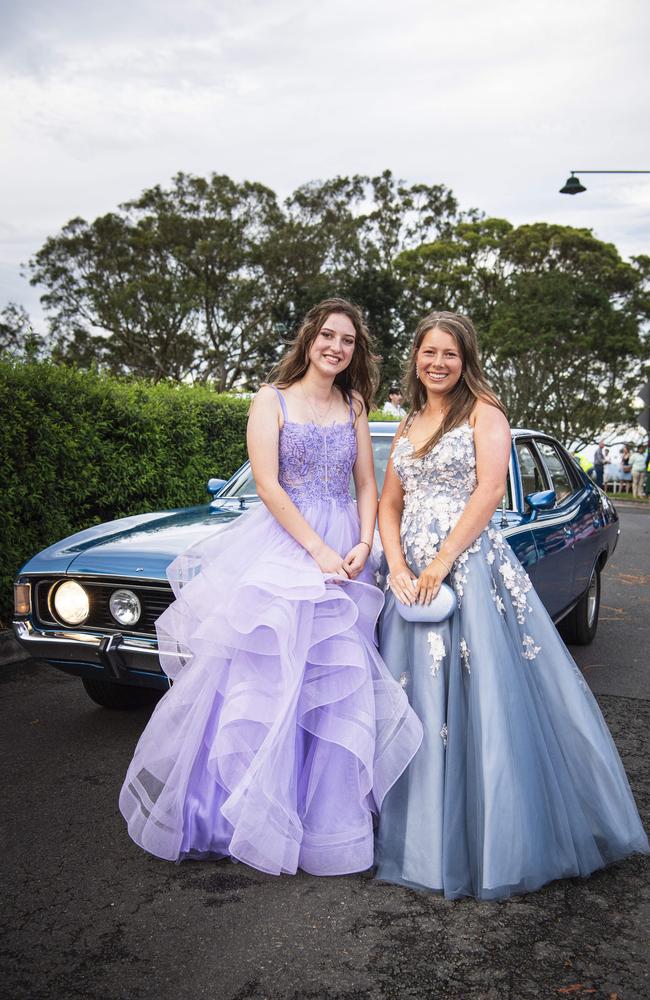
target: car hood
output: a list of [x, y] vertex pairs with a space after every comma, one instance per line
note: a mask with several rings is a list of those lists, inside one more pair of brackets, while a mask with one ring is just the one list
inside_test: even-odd
[[205, 505], [160, 513], [138, 515], [94, 526], [54, 544], [34, 557], [22, 568], [21, 573], [67, 573], [73, 575], [101, 575], [165, 581], [167, 566], [178, 554], [215, 531], [221, 530], [242, 513], [237, 501], [225, 503]]

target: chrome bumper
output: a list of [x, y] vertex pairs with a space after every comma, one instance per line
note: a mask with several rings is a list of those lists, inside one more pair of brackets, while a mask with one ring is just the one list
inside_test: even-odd
[[149, 674], [154, 686], [160, 686], [155, 681], [165, 678], [159, 663], [157, 640], [153, 638], [126, 637], [119, 633], [106, 635], [82, 632], [66, 629], [38, 629], [27, 619], [18, 619], [13, 622], [14, 633], [23, 648], [32, 658], [43, 659], [79, 675], [86, 666], [88, 675], [95, 675], [99, 668], [112, 680], [123, 683], [142, 683]]

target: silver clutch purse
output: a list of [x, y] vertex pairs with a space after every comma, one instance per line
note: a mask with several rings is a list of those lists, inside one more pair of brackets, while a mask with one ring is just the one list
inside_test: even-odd
[[457, 602], [455, 592], [448, 584], [442, 583], [436, 596], [429, 604], [415, 603], [410, 605], [404, 604], [395, 597], [395, 605], [400, 615], [404, 620], [415, 623], [434, 623], [443, 621], [453, 614], [457, 606]]

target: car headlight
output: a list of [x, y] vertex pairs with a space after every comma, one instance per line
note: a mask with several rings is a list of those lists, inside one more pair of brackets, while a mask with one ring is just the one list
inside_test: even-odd
[[135, 624], [141, 617], [142, 610], [140, 601], [135, 593], [126, 589], [121, 589], [114, 592], [111, 596], [109, 602], [109, 608], [112, 615], [119, 624], [126, 626]]
[[89, 598], [84, 588], [74, 581], [65, 581], [56, 588], [53, 599], [54, 608], [59, 618], [67, 624], [74, 625], [82, 624], [89, 615], [90, 607]]

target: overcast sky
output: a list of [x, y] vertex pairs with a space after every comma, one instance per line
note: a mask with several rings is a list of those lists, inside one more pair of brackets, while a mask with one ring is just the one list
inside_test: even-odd
[[20, 265], [69, 219], [79, 215], [91, 219], [157, 183], [165, 185], [178, 170], [201, 175], [214, 171], [266, 183], [283, 196], [305, 181], [358, 172], [373, 174], [388, 168], [410, 182], [443, 183], [452, 189], [463, 208], [476, 207], [517, 224], [542, 220], [592, 228], [598, 237], [615, 243], [624, 256], [650, 252], [650, 177], [582, 176], [589, 191], [573, 198], [557, 194], [571, 169], [650, 169], [648, 134], [648, 52], [650, 5], [646, 0], [370, 0], [176, 0], [0, 0], [0, 62], [1, 108], [0, 309], [11, 298], [39, 317], [38, 295], [20, 276]]

